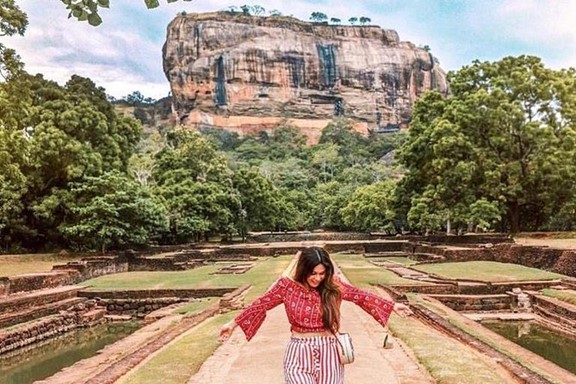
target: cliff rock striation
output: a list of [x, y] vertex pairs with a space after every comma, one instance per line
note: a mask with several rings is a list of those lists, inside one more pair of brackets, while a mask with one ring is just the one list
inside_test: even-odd
[[406, 126], [410, 118], [414, 101], [427, 90], [434, 89], [447, 93], [446, 76], [431, 53], [410, 43], [401, 41], [396, 31], [373, 26], [343, 26], [304, 22], [290, 17], [278, 16], [260, 17], [221, 13], [179, 15], [169, 24], [163, 52], [164, 71], [170, 83], [175, 111], [181, 124], [198, 127], [208, 126], [225, 128], [242, 134], [270, 129], [282, 121], [297, 126], [315, 143], [324, 126], [336, 116], [344, 116], [355, 121], [355, 129], [365, 133], [370, 129], [384, 131]]

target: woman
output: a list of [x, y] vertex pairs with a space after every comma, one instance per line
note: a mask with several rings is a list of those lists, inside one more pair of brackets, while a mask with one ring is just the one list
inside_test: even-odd
[[288, 344], [284, 358], [284, 368], [285, 384], [342, 384], [344, 376], [343, 366], [340, 362], [337, 350], [338, 346], [334, 335], [340, 328], [340, 305], [342, 300], [351, 301], [368, 313], [384, 327], [393, 309], [403, 317], [411, 313], [407, 306], [389, 301], [345, 283], [334, 274], [334, 266], [328, 253], [322, 247], [309, 247], [300, 251], [298, 260], [293, 278], [281, 277], [269, 291], [246, 308], [233, 320], [222, 327], [220, 333], [220, 341], [226, 340], [238, 325], [243, 331], [248, 341], [253, 337], [264, 321], [267, 311], [283, 303], [291, 326], [292, 336]]

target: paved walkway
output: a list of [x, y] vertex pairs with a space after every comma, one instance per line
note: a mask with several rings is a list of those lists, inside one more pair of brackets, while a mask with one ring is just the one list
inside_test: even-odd
[[[243, 332], [238, 327], [229, 340], [219, 347], [211, 357], [207, 359], [198, 372], [189, 380], [187, 384], [251, 384], [255, 383], [278, 384], [283, 383], [283, 353], [290, 336], [289, 327], [283, 305], [268, 312], [265, 322], [257, 334], [250, 342], [246, 342]], [[370, 316], [353, 304], [344, 301], [342, 308], [342, 330], [350, 333], [354, 342], [356, 361], [345, 367], [345, 383], [380, 384], [423, 384], [431, 382], [404, 350], [396, 339], [394, 349], [382, 349], [385, 330]]]

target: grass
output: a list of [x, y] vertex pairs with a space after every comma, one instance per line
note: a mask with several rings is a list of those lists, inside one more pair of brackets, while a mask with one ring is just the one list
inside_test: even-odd
[[207, 308], [216, 302], [217, 298], [213, 297], [209, 297], [205, 298], [199, 299], [193, 301], [188, 304], [179, 307], [172, 312], [178, 314], [182, 314], [184, 315], [199, 312]]
[[572, 290], [561, 290], [549, 289], [545, 289], [539, 292], [543, 294], [543, 295], [557, 299], [573, 305], [576, 305], [576, 291]]
[[390, 262], [398, 264], [405, 266], [409, 266], [414, 264], [418, 262], [417, 261], [409, 259], [408, 257], [398, 256], [392, 256], [388, 257], [369, 257], [368, 259], [373, 262]]
[[[475, 338], [484, 342], [491, 347], [535, 372], [544, 377], [554, 384], [562, 384], [559, 380], [543, 372], [527, 358], [522, 356], [517, 356], [507, 350], [505, 345], [500, 344], [500, 338], [491, 338], [489, 335], [495, 334], [476, 323], [472, 325], [467, 324], [464, 318], [447, 307], [439, 303], [427, 300], [417, 294], [408, 294], [411, 303], [419, 304], [434, 312], [459, 329], [467, 333]], [[410, 337], [410, 330], [408, 330], [408, 334], [405, 336], [400, 335], [403, 340], [406, 337]], [[392, 330], [395, 324], [393, 318], [390, 326]], [[447, 338], [445, 340], [451, 340]]]
[[410, 259], [407, 257], [403, 257], [397, 256], [395, 257], [388, 257], [384, 258], [384, 260], [392, 262], [401, 264], [407, 266], [409, 266], [417, 263], [417, 261]]
[[472, 349], [453, 339], [448, 338], [444, 335], [413, 318], [400, 318], [393, 316], [389, 323], [389, 327], [393, 334], [401, 339], [409, 346], [420, 362], [428, 371], [438, 384], [482, 384], [486, 383], [497, 384], [505, 384], [509, 382], [509, 378], [500, 376], [494, 366], [488, 363]]
[[[494, 368], [487, 363], [468, 347], [429, 328], [419, 321], [413, 318], [400, 318], [393, 314], [388, 326], [395, 336], [403, 340], [414, 352], [420, 362], [424, 365], [439, 384], [459, 384], [464, 382], [468, 384], [499, 383], [508, 383], [507, 378], [502, 378], [495, 372]], [[414, 281], [400, 278], [393, 274], [394, 277], [381, 277], [391, 273], [370, 263], [366, 260], [357, 256], [335, 254], [333, 257], [349, 280], [356, 286], [368, 289], [372, 283], [385, 281], [389, 284], [415, 283]]]
[[394, 273], [370, 263], [364, 258], [358, 255], [342, 254], [335, 254], [331, 256], [340, 267], [350, 281], [360, 282], [366, 286], [373, 284], [398, 285], [408, 285], [427, 284], [419, 281], [401, 278]]
[[576, 232], [558, 232], [556, 233], [526, 234], [521, 234], [514, 238], [515, 243], [528, 246], [546, 246], [551, 248], [570, 249], [576, 249]]
[[71, 261], [76, 261], [80, 258], [68, 256], [61, 256], [57, 254], [40, 254], [36, 255], [0, 255], [0, 277], [5, 277], [23, 274], [48, 272], [51, 271], [53, 266], [57, 264], [64, 264]]
[[[192, 329], [184, 335], [166, 346], [136, 370], [121, 379], [117, 384], [146, 384], [152, 381], [160, 381], [164, 384], [179, 384], [186, 383], [199, 369], [202, 364], [218, 347], [217, 337], [220, 327], [236, 315], [238, 311], [234, 311], [208, 319]], [[243, 275], [203, 275], [205, 280], [219, 280], [223, 278], [230, 282], [226, 285], [240, 285], [250, 281], [253, 287], [247, 293], [244, 301], [248, 303], [263, 294], [267, 289], [281, 274], [288, 266], [293, 256], [283, 256], [276, 258], [272, 258], [260, 261], [249, 271]], [[190, 313], [200, 310], [210, 304], [204, 303], [192, 303], [179, 309], [179, 313], [185, 312]]]
[[559, 274], [519, 265], [515, 264], [503, 263], [488, 261], [470, 261], [468, 262], [426, 264], [413, 266], [414, 269], [448, 279], [464, 279], [491, 282], [525, 281], [538, 280], [552, 280], [565, 278], [566, 276]]
[[213, 274], [227, 263], [212, 264], [184, 271], [154, 272], [133, 272], [121, 273], [103, 276], [83, 282], [93, 290], [121, 290], [144, 289], [189, 289], [235, 287], [245, 284], [257, 285], [268, 282], [270, 285], [270, 275], [278, 277], [291, 261], [292, 256], [285, 256], [281, 257], [265, 259], [256, 263], [254, 267], [243, 274]]
[[146, 384], [152, 382], [161, 382], [165, 384], [182, 384], [187, 382], [199, 369], [202, 364], [216, 349], [219, 345], [217, 338], [219, 328], [233, 317], [233, 313], [209, 318], [182, 336], [166, 346], [136, 370], [121, 378], [117, 384]]

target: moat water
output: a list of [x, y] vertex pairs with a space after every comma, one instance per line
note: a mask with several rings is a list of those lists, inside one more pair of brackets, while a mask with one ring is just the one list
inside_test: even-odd
[[489, 321], [482, 321], [482, 325], [506, 338], [569, 371], [576, 374], [576, 340], [565, 335], [545, 327], [533, 321], [501, 321], [497, 322]]
[[66, 367], [73, 365], [77, 361], [94, 356], [103, 347], [127, 336], [141, 326], [136, 322], [124, 322], [122, 323], [107, 323], [88, 328], [79, 329], [66, 334], [60, 337], [50, 340], [38, 347], [5, 357], [0, 356], [0, 384], [29, 384], [49, 377]]

